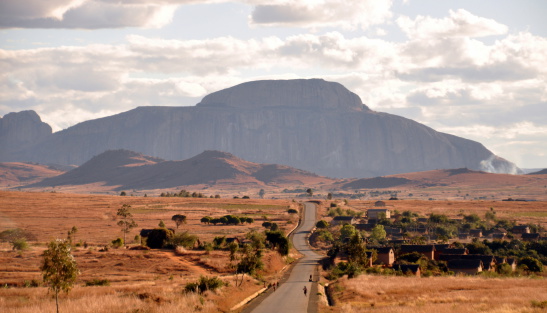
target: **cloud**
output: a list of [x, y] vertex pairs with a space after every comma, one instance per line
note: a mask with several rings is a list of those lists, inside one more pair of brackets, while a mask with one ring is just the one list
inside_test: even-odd
[[480, 37], [505, 34], [508, 30], [508, 27], [499, 23], [494, 20], [476, 16], [463, 9], [459, 9], [455, 11], [449, 10], [449, 17], [438, 19], [427, 16], [419, 16], [413, 20], [406, 16], [402, 16], [397, 19], [397, 24], [406, 35], [410, 38], [442, 38], [465, 37]]
[[[106, 0], [30, 0], [26, 1], [14, 0], [1, 0], [0, 5], [0, 28], [72, 28], [91, 29], [132, 27], [161, 28], [171, 22], [175, 11], [180, 5], [232, 2], [228, 0], [130, 0], [126, 1]], [[372, 25], [385, 23], [391, 16], [392, 0], [353, 0], [342, 2], [331, 0], [235, 0], [255, 7], [249, 19], [250, 24], [257, 26], [279, 26], [315, 28], [323, 27], [340, 26], [344, 28], [367, 28]]]
[[133, 3], [114, 1], [88, 0], [54, 0], [50, 1], [36, 0], [23, 1], [17, 0], [2, 0], [0, 4], [0, 28], [77, 28], [88, 29], [134, 27], [161, 27], [171, 22], [174, 13], [177, 8], [177, 4], [162, 3], [158, 4], [153, 1], [141, 1]]
[[260, 4], [255, 7], [250, 17], [250, 24], [260, 26], [304, 27], [308, 28], [331, 27], [335, 26], [350, 29], [360, 28], [365, 29], [372, 25], [383, 24], [391, 18], [392, 14], [391, 10], [392, 0], [350, 0], [346, 1], [324, 0], [290, 0], [275, 4]]

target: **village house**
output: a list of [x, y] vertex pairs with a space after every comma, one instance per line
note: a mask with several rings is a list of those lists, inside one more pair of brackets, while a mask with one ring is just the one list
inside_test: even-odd
[[456, 274], [460, 273], [470, 275], [474, 275], [483, 271], [483, 267], [481, 259], [454, 259], [447, 262], [448, 269]]
[[492, 255], [484, 255], [471, 254], [467, 255], [461, 255], [460, 258], [463, 259], [477, 259], [482, 261], [482, 270], [485, 271], [493, 271], [495, 270], [496, 262], [496, 258]]
[[466, 232], [464, 233], [459, 233], [458, 235], [458, 239], [462, 240], [466, 240], [469, 239], [470, 235], [470, 234]]
[[515, 258], [507, 258], [506, 261], [506, 263], [510, 265], [512, 269], [512, 271], [516, 271], [517, 267], [517, 263]]
[[374, 205], [376, 207], [385, 207], [385, 202], [383, 201], [376, 201]]
[[471, 229], [469, 232], [470, 236], [474, 238], [481, 238], [482, 236], [482, 230], [480, 229]]
[[367, 216], [369, 220], [379, 220], [380, 218], [384, 218], [388, 219], [391, 217], [390, 210], [388, 209], [369, 209], [367, 212]]
[[419, 277], [421, 276], [421, 272], [420, 267], [418, 264], [400, 264], [397, 263], [393, 264], [393, 269], [397, 271], [401, 271], [404, 274], [409, 275], [413, 275]]
[[466, 248], [448, 248], [443, 251], [443, 254], [460, 255], [465, 255], [469, 254], [468, 249]]
[[331, 222], [331, 225], [335, 226], [336, 225], [343, 225], [347, 224], [352, 225], [356, 223], [356, 221], [355, 217], [351, 216], [335, 216]]
[[380, 248], [375, 248], [377, 251], [377, 258], [376, 263], [379, 264], [383, 264], [386, 266], [392, 266], [395, 260], [395, 257], [393, 248], [389, 247], [378, 247]]
[[538, 233], [522, 233], [521, 235], [521, 239], [524, 241], [533, 242], [537, 242], [540, 238], [540, 234]]
[[530, 233], [530, 229], [528, 225], [516, 225], [518, 226], [514, 226], [511, 231], [514, 234], [521, 234]]
[[491, 235], [493, 240], [502, 240], [506, 239], [506, 235], [502, 233], [492, 233]]
[[434, 259], [437, 260], [439, 259], [439, 255], [443, 254], [445, 250], [450, 248], [452, 246], [449, 244], [436, 244], [435, 243], [434, 248], [435, 246]]
[[368, 223], [359, 223], [361, 224], [356, 224], [354, 225], [357, 230], [370, 232], [374, 228], [376, 224]]
[[434, 260], [435, 246], [433, 245], [401, 245], [400, 253], [403, 254], [415, 252], [417, 252], [423, 255], [430, 260]]

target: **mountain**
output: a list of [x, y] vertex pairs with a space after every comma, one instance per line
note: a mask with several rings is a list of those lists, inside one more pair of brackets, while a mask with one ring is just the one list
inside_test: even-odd
[[52, 128], [46, 123], [42, 122], [40, 118], [36, 112], [30, 110], [16, 113], [10, 113], [0, 118], [0, 160], [4, 159], [8, 154], [10, 152], [15, 151], [43, 140], [52, 134]]
[[480, 171], [476, 171], [465, 168], [458, 169], [436, 170], [401, 174], [370, 178], [347, 180], [342, 182], [336, 183], [334, 188], [347, 189], [347, 190], [391, 188], [400, 189], [415, 189], [431, 187], [468, 187], [476, 189], [487, 188], [492, 188], [500, 190], [507, 188], [522, 188], [528, 186], [538, 186], [543, 187], [547, 182], [547, 178], [537, 177], [526, 175], [514, 175], [490, 173]]
[[0, 187], [11, 187], [11, 188], [35, 183], [43, 180], [43, 179], [60, 175], [64, 173], [64, 171], [52, 166], [17, 162], [2, 162], [0, 165]]
[[250, 186], [283, 185], [327, 183], [333, 183], [332, 179], [318, 176], [308, 172], [284, 166], [272, 164], [258, 164], [240, 159], [231, 154], [217, 151], [206, 151], [192, 158], [181, 161], [168, 161], [143, 155], [132, 151], [120, 149], [121, 150], [110, 150], [94, 157], [79, 167], [59, 176], [46, 179], [41, 182], [26, 186], [30, 188], [35, 187], [70, 186], [93, 184], [99, 183], [108, 186], [112, 186], [114, 190], [135, 189], [146, 190], [195, 185], [241, 185]]
[[542, 170], [530, 173], [527, 175], [546, 175], [547, 173], [547, 169], [542, 169]]
[[370, 110], [357, 96], [340, 84], [319, 79], [305, 80], [272, 80], [248, 82], [207, 95], [194, 107], [139, 107], [130, 111], [99, 119], [87, 121], [40, 139], [23, 149], [15, 149], [2, 145], [6, 152], [0, 160], [9, 161], [31, 161], [41, 163], [80, 164], [107, 150], [126, 149], [171, 160], [187, 159], [206, 150], [217, 150], [229, 152], [251, 162], [281, 164], [332, 177], [371, 177], [436, 169], [465, 167], [475, 170], [486, 170], [491, 172], [514, 173], [520, 171], [514, 164], [496, 156], [480, 143], [440, 132], [406, 118]]

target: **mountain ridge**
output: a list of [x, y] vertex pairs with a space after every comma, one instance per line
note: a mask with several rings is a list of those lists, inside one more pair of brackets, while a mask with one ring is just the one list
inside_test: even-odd
[[257, 186], [293, 184], [304, 184], [314, 181], [321, 181], [327, 183], [333, 183], [332, 179], [321, 177], [315, 174], [300, 170], [274, 164], [259, 164], [243, 160], [229, 153], [217, 151], [205, 151], [200, 154], [186, 160], [176, 161], [169, 161], [144, 155], [124, 149], [110, 150], [94, 157], [79, 167], [56, 177], [47, 178], [40, 182], [29, 185], [23, 188], [49, 187], [83, 185], [101, 183], [116, 190], [138, 189], [147, 190], [196, 185], [207, 185], [211, 186], [226, 184]]
[[[339, 84], [317, 79], [311, 80], [263, 81], [245, 83], [210, 94], [194, 107], [141, 107], [111, 116], [83, 122], [48, 136], [22, 149], [8, 149], [0, 160], [79, 165], [107, 150], [126, 149], [168, 160], [187, 159], [206, 150], [218, 150], [233, 153], [248, 161], [258, 163], [281, 164], [332, 177], [371, 177], [444, 168], [457, 168], [466, 167], [476, 170], [486, 169], [493, 172], [519, 172], [518, 168], [510, 162], [496, 156], [480, 143], [434, 130], [407, 118], [370, 110], [362, 103], [358, 96]], [[279, 95], [269, 100], [268, 95]]]

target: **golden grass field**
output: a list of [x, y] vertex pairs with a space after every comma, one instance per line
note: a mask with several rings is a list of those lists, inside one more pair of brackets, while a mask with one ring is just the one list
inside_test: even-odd
[[[263, 287], [264, 282], [247, 276], [242, 286], [236, 286], [227, 251], [202, 251], [142, 250], [110, 249], [105, 252], [98, 251], [105, 245], [122, 234], [115, 220], [116, 211], [124, 204], [130, 204], [135, 221], [140, 225], [127, 236], [129, 245], [135, 246], [133, 238], [141, 228], [155, 228], [162, 219], [168, 227], [176, 228], [170, 217], [176, 214], [185, 214], [188, 220], [178, 231], [187, 231], [198, 236], [201, 241], [210, 241], [216, 236], [243, 236], [250, 230], [264, 230], [261, 225], [265, 218], [277, 222], [282, 229], [290, 230], [297, 225], [298, 216], [287, 214], [288, 207], [298, 208], [298, 204], [285, 200], [258, 200], [134, 197], [66, 194], [56, 193], [0, 192], [0, 231], [17, 227], [26, 230], [36, 237], [28, 251], [12, 251], [10, 243], [0, 243], [0, 286], [18, 286], [13, 288], [0, 288], [0, 312], [54, 312], [55, 301], [45, 287], [31, 288], [21, 288], [25, 283], [33, 280], [42, 281], [39, 267], [46, 242], [56, 238], [66, 238], [68, 232], [75, 225], [78, 229], [74, 242], [87, 242], [88, 247], [75, 247], [73, 253], [78, 264], [80, 275], [74, 289], [68, 294], [61, 297], [61, 312], [225, 312], [247, 297]], [[209, 292], [201, 296], [183, 294], [182, 289], [186, 283], [197, 280], [200, 275], [218, 276], [230, 285], [214, 293]], [[265, 268], [260, 274], [266, 282], [278, 280], [287, 260], [280, 257], [276, 252], [268, 251], [264, 258]], [[240, 226], [217, 226], [201, 224], [199, 220], [206, 215], [219, 217], [228, 214], [253, 217], [256, 223]], [[108, 279], [110, 286], [94, 287], [84, 287], [85, 283], [94, 279]], [[291, 258], [298, 257], [291, 253]]]
[[334, 307], [322, 307], [321, 312], [389, 312], [404, 313], [427, 312], [467, 313], [482, 312], [494, 313], [525, 312], [545, 312], [545, 307], [541, 308], [541, 302], [547, 301], [547, 280], [543, 278], [500, 278], [470, 277], [432, 277], [426, 278], [386, 276], [362, 275], [354, 279], [343, 278], [329, 287], [333, 294], [336, 303]]
[[[236, 287], [227, 251], [190, 251], [110, 249], [106, 252], [98, 252], [101, 247], [122, 234], [114, 218], [117, 210], [123, 204], [131, 204], [135, 221], [140, 225], [130, 233], [128, 242], [133, 246], [132, 239], [141, 228], [155, 228], [162, 219], [168, 227], [176, 228], [170, 217], [175, 214], [187, 214], [188, 222], [177, 231], [187, 230], [204, 241], [209, 241], [216, 236], [242, 236], [251, 229], [263, 230], [262, 223], [265, 217], [278, 223], [282, 229], [288, 230], [296, 226], [298, 217], [287, 214], [287, 208], [299, 208], [298, 203], [288, 200], [177, 198], [143, 197], [0, 191], [0, 231], [17, 227], [27, 230], [37, 238], [28, 251], [12, 251], [9, 243], [0, 243], [0, 285], [7, 284], [17, 286], [13, 288], [0, 288], [0, 312], [53, 312], [56, 305], [53, 296], [45, 287], [23, 288], [25, 281], [41, 280], [39, 269], [44, 243], [55, 238], [65, 238], [72, 225], [78, 227], [75, 242], [86, 241], [89, 248], [75, 247], [74, 254], [81, 272], [77, 284], [68, 295], [62, 294], [60, 301], [61, 312], [227, 312], [243, 299], [262, 288], [264, 282], [247, 276], [242, 286]], [[342, 279], [331, 286], [336, 304], [332, 307], [320, 306], [322, 312], [543, 312], [532, 303], [547, 301], [547, 285], [544, 278], [435, 277], [421, 278], [362, 275], [353, 280]], [[505, 218], [523, 223], [537, 223], [547, 226], [546, 202], [513, 202], [486, 200], [450, 200], [446, 201], [404, 200], [386, 201], [387, 208], [400, 211], [411, 210], [424, 216], [433, 212], [455, 217], [459, 214], [475, 213], [482, 217], [493, 207], [499, 219]], [[183, 294], [182, 289], [187, 282], [194, 281], [201, 275], [218, 276], [230, 284], [216, 292], [207, 292], [203, 295]], [[204, 216], [221, 216], [228, 214], [253, 216], [255, 224], [240, 226], [222, 226], [202, 225], [199, 220]], [[266, 282], [277, 281], [287, 262], [272, 251], [265, 255], [266, 269], [260, 273]], [[373, 207], [376, 200], [349, 200], [333, 199], [344, 208], [363, 211]], [[111, 286], [85, 287], [85, 282], [94, 279], [109, 279]], [[325, 218], [330, 201], [324, 201], [319, 207], [318, 218]]]

